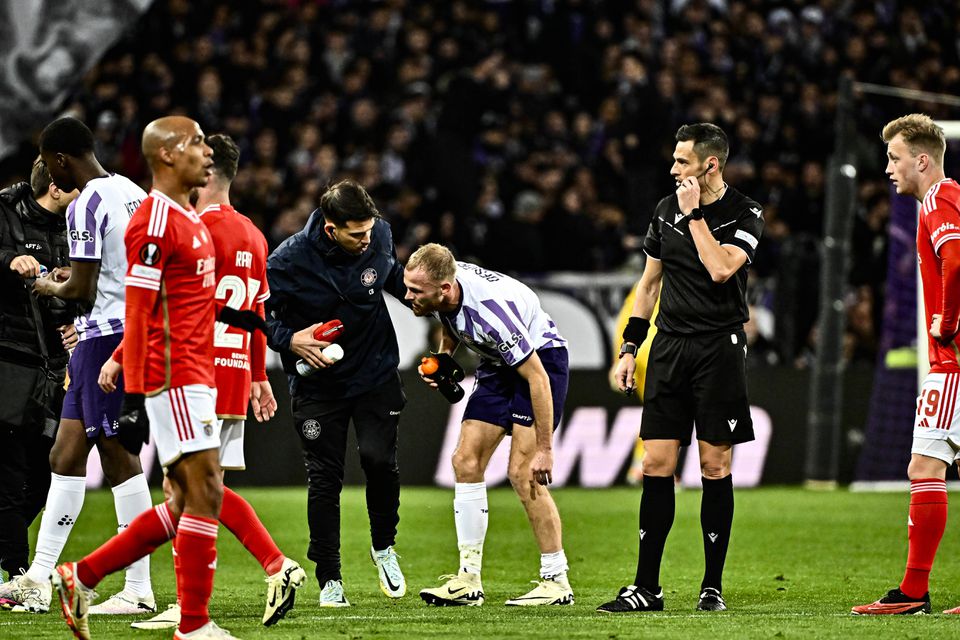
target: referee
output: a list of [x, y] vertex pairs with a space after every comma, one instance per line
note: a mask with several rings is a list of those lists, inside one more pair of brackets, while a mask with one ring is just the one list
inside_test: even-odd
[[652, 343], [644, 389], [645, 400], [640, 435], [644, 442], [643, 485], [639, 516], [639, 558], [634, 584], [622, 588], [615, 599], [598, 607], [598, 611], [612, 613], [663, 610], [664, 603], [659, 574], [665, 542], [673, 522], [675, 510], [674, 478], [681, 446], [690, 445], [692, 427], [696, 425], [703, 489], [701, 516], [705, 558], [705, 570], [697, 610], [722, 611], [727, 608], [722, 596], [722, 573], [730, 535], [734, 507], [731, 462], [733, 444], [754, 440], [745, 377], [746, 338], [742, 327], [749, 315], [746, 301], [747, 265], [752, 259], [763, 228], [762, 207], [725, 183], [721, 175], [729, 153], [728, 137], [717, 125], [701, 123], [682, 126], [677, 133], [671, 173], [677, 184], [676, 193], [659, 201], [643, 244], [647, 258], [630, 319], [624, 331], [616, 380], [621, 391], [632, 391], [636, 352], [649, 330], [649, 321], [659, 294], [661, 306], [655, 323], [658, 331]]

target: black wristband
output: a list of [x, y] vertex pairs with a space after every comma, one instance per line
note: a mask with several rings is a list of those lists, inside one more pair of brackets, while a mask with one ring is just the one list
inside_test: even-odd
[[690, 215], [691, 219], [696, 220], [702, 220], [704, 217], [703, 211], [700, 207], [696, 207], [691, 211]]
[[631, 316], [622, 334], [623, 341], [632, 343], [638, 346], [644, 341], [648, 332], [650, 325], [649, 320], [634, 316]]

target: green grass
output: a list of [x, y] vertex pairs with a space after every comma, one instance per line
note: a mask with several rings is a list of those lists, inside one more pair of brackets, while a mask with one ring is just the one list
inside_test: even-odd
[[[875, 599], [900, 580], [905, 554], [907, 494], [819, 493], [779, 488], [738, 492], [734, 534], [727, 565], [724, 594], [732, 611], [716, 615], [694, 612], [703, 564], [698, 520], [700, 492], [678, 493], [676, 521], [667, 546], [662, 575], [666, 596], [665, 613], [613, 616], [595, 614], [594, 609], [632, 579], [635, 568], [638, 490], [557, 490], [556, 497], [565, 526], [565, 542], [577, 604], [572, 607], [517, 609], [500, 606], [504, 599], [525, 592], [538, 571], [538, 554], [519, 503], [508, 489], [490, 491], [490, 528], [486, 545], [484, 579], [487, 601], [483, 608], [429, 609], [417, 597], [418, 588], [435, 584], [438, 575], [454, 571], [457, 559], [450, 490], [404, 488], [398, 549], [408, 582], [408, 595], [399, 602], [388, 600], [378, 589], [376, 572], [368, 557], [369, 537], [362, 491], [352, 487], [344, 492], [343, 537], [344, 579], [352, 608], [334, 610], [317, 608], [318, 587], [312, 579], [312, 563], [304, 562], [311, 579], [288, 618], [270, 630], [260, 626], [264, 588], [261, 569], [228, 532], [221, 528], [218, 569], [211, 613], [215, 620], [242, 638], [300, 639], [311, 638], [735, 638], [894, 638], [955, 637], [959, 621], [950, 616], [856, 618], [847, 614], [850, 606]], [[287, 554], [303, 561], [306, 547], [305, 489], [243, 490]], [[72, 560], [95, 547], [115, 529], [112, 501], [108, 492], [91, 492], [63, 558]], [[955, 521], [948, 528], [933, 576], [934, 611], [960, 604], [960, 566], [953, 560], [960, 550]], [[56, 611], [46, 615], [0, 613], [0, 638], [66, 638], [71, 636]], [[92, 618], [93, 638], [170, 638], [171, 632], [133, 632], [127, 619]], [[173, 593], [172, 561], [166, 547], [153, 556], [154, 587], [161, 607], [167, 605]], [[107, 579], [98, 590], [108, 595], [121, 587], [122, 573]]]

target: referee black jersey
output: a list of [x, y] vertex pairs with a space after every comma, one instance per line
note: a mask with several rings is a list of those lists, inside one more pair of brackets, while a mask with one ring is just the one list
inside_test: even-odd
[[659, 312], [656, 319], [658, 329], [670, 334], [693, 335], [741, 328], [748, 318], [746, 298], [747, 266], [752, 261], [764, 224], [761, 205], [729, 186], [718, 201], [702, 207], [704, 218], [714, 237], [721, 245], [734, 247], [745, 252], [748, 261], [726, 283], [715, 283], [701, 261], [689, 228], [690, 218], [680, 212], [676, 195], [672, 194], [659, 201], [644, 242], [644, 251], [650, 257], [662, 262], [662, 281]]

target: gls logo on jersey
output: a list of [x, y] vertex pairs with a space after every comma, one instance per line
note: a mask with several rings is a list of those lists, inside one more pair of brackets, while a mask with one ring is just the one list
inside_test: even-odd
[[510, 336], [509, 340], [501, 342], [498, 346], [498, 350], [502, 353], [506, 353], [512, 349], [521, 339], [521, 335], [515, 333]]
[[87, 230], [82, 230], [70, 229], [70, 239], [76, 242], [92, 242], [94, 238], [92, 234]]

